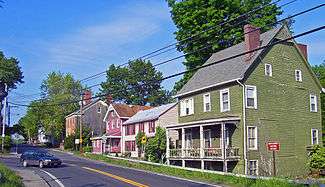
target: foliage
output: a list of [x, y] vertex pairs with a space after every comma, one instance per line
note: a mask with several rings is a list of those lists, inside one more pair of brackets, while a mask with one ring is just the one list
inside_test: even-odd
[[138, 150], [139, 158], [141, 154], [142, 153], [145, 146], [142, 142], [142, 138], [147, 136], [145, 134], [145, 133], [141, 131], [139, 131], [136, 136], [136, 143]]
[[[4, 148], [7, 150], [9, 150], [11, 146], [11, 137], [9, 135], [5, 135], [4, 142]], [[2, 137], [0, 137], [0, 145], [2, 145]]]
[[[91, 139], [91, 131], [90, 127], [83, 126], [82, 129], [82, 137], [83, 141], [82, 139], [83, 143], [82, 141], [83, 146], [87, 146], [92, 145], [91, 142], [90, 137]], [[80, 139], [80, 129], [78, 126], [75, 131], [75, 139]]]
[[65, 136], [64, 143], [64, 149], [70, 149], [70, 150], [74, 149], [75, 141], [75, 135], [73, 134], [74, 135], [70, 135], [66, 137]]
[[309, 160], [308, 164], [311, 169], [315, 169], [317, 170], [321, 169], [325, 169], [325, 148], [318, 145], [314, 146], [312, 151], [311, 152], [309, 156]]
[[83, 146], [83, 151], [89, 153], [93, 152], [92, 151], [92, 146], [85, 146], [84, 148]]
[[[270, 27], [263, 27], [276, 21], [278, 14], [279, 16], [282, 12], [276, 5], [268, 6], [256, 12], [250, 16], [243, 17], [243, 19], [230, 22], [224, 25], [220, 26], [219, 23], [237, 18], [239, 15], [244, 14], [257, 7], [271, 2], [271, 0], [260, 0], [254, 1], [230, 0], [189, 0], [185, 1], [167, 0], [168, 4], [171, 9], [171, 16], [173, 21], [177, 28], [175, 33], [177, 41], [181, 41], [177, 48], [178, 51], [188, 54], [183, 63], [188, 71], [203, 64], [213, 53], [239, 43], [243, 41], [243, 26], [248, 23], [263, 28], [262, 32], [270, 29]], [[185, 83], [186, 83], [194, 73], [193, 71], [189, 73], [186, 73], [180, 81], [176, 83], [174, 89], [179, 91]], [[185, 40], [185, 39], [201, 32], [210, 27], [216, 27], [190, 40]], [[206, 49], [197, 52], [195, 51], [206, 47]]]
[[201, 181], [206, 183], [213, 184], [220, 186], [241, 186], [258, 187], [262, 186], [271, 187], [275, 186], [282, 187], [302, 187], [305, 185], [294, 184], [289, 182], [285, 180], [275, 179], [251, 179], [237, 176], [223, 175], [205, 172], [196, 171], [192, 171], [180, 168], [171, 167], [164, 165], [159, 166], [150, 164], [143, 163], [133, 162], [127, 160], [123, 160], [111, 158], [102, 155], [90, 154], [82, 154], [81, 156], [92, 159], [106, 162], [110, 164], [120, 165], [126, 167], [139, 169], [152, 172], [183, 178], [192, 180], [197, 181]]
[[19, 63], [18, 59], [12, 57], [8, 58], [4, 56], [4, 55], [0, 50], [0, 82], [6, 83], [8, 86], [8, 88], [16, 88], [16, 85], [19, 83], [23, 83], [23, 74], [20, 67], [19, 68]]
[[101, 84], [101, 92], [105, 94], [110, 94], [115, 101], [120, 101], [129, 104], [144, 105], [149, 104], [153, 106], [164, 104], [169, 102], [171, 98], [169, 92], [163, 89], [161, 85], [162, 73], [156, 70], [150, 61], [140, 60], [142, 59], [138, 59], [133, 61], [130, 61], [127, 67], [123, 67], [111, 65], [107, 71], [107, 80]]
[[[325, 62], [321, 64], [313, 66], [312, 68], [314, 72], [318, 78], [323, 88], [324, 86], [325, 88]], [[322, 124], [323, 144], [325, 144], [325, 95], [322, 91], [321, 96], [321, 106], [322, 120]]]
[[148, 141], [145, 150], [145, 157], [148, 161], [157, 162], [163, 161], [166, 151], [166, 130], [160, 127], [156, 127], [156, 132], [155, 137], [148, 139]]
[[0, 186], [7, 187], [22, 187], [25, 185], [23, 185], [21, 177], [20, 177], [13, 171], [7, 168], [4, 164], [0, 163], [0, 184], [1, 184]]

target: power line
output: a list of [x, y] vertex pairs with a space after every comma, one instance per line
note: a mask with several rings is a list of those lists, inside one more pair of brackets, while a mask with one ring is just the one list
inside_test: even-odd
[[[241, 53], [222, 59], [211, 63], [202, 65], [198, 67], [194, 68], [190, 70], [187, 70], [174, 74], [161, 78], [163, 79], [155, 80], [155, 81], [159, 82], [175, 77], [179, 76], [183, 74], [198, 70], [204, 68], [215, 65], [216, 64], [230, 60], [238, 57], [252, 53], [263, 49], [272, 47], [272, 46], [286, 42], [312, 33], [325, 29], [325, 25], [320, 27], [319, 27], [305, 32], [294, 36], [289, 37], [285, 39], [279, 40], [269, 44], [259, 47], [255, 49], [251, 50]], [[36, 106], [35, 107], [49, 106], [53, 106], [69, 104], [76, 103], [84, 100], [82, 99], [80, 100], [68, 101], [55, 104], [48, 104], [44, 105]], [[18, 106], [34, 107], [35, 106], [32, 106], [21, 104], [10, 102], [9, 103], [13, 105]], [[90, 99], [93, 99], [98, 98], [110, 95], [111, 93], [107, 94], [102, 94], [95, 96]], [[146, 84], [144, 84], [135, 86], [133, 87], [137, 87], [145, 85]], [[125, 91], [127, 90], [122, 90]]]

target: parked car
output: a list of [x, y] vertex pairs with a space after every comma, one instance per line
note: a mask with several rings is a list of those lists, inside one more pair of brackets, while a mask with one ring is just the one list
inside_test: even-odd
[[60, 166], [62, 163], [62, 161], [58, 158], [52, 155], [47, 152], [43, 152], [31, 150], [32, 151], [27, 151], [22, 154], [20, 158], [20, 160], [23, 166], [26, 167], [30, 165], [37, 165], [41, 168], [46, 167], [53, 167]]

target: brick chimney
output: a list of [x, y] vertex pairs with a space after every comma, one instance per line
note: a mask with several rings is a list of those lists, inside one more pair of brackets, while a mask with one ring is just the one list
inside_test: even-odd
[[303, 44], [298, 44], [297, 43], [298, 47], [304, 56], [307, 61], [308, 59], [307, 56], [308, 58], [307, 49], [307, 45]]
[[86, 90], [83, 94], [83, 99], [84, 105], [87, 105], [92, 102], [92, 92], [88, 90]]
[[107, 95], [106, 100], [106, 102], [109, 106], [113, 101], [113, 99], [111, 95]]
[[[249, 24], [248, 24], [244, 26], [245, 40], [245, 47], [246, 51], [249, 51], [257, 48], [260, 47], [260, 30], [253, 26]], [[246, 61], [249, 61], [254, 54], [254, 52], [252, 53], [246, 54]]]

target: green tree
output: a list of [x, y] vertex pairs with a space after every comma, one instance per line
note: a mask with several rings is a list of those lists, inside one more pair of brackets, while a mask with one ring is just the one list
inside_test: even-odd
[[[173, 21], [177, 28], [176, 34], [176, 40], [181, 42], [177, 47], [178, 51], [190, 54], [186, 56], [186, 59], [183, 63], [188, 71], [203, 64], [213, 53], [234, 45], [243, 41], [243, 26], [248, 23], [261, 27], [274, 22], [277, 20], [277, 16], [283, 12], [275, 5], [267, 7], [261, 10], [256, 12], [250, 16], [247, 16], [239, 20], [233, 21], [222, 26], [218, 26], [219, 23], [224, 22], [224, 20], [233, 20], [240, 15], [248, 12], [256, 7], [269, 3], [272, 0], [258, 0], [254, 1], [244, 0], [246, 1], [238, 0], [188, 0], [184, 1], [168, 0], [166, 1], [171, 9], [171, 16]], [[188, 81], [195, 72], [186, 73], [182, 79], [174, 85], [174, 90], [180, 90], [184, 84]], [[189, 40], [184, 40], [211, 27], [216, 27], [209, 31], [199, 35]], [[269, 27], [263, 27], [262, 32], [271, 28]], [[194, 52], [205, 47], [207, 48], [198, 52]], [[223, 31], [222, 34], [217, 31]], [[236, 25], [238, 21], [240, 24]]]
[[142, 153], [144, 148], [145, 148], [145, 142], [144, 144], [142, 140], [145, 136], [146, 139], [146, 136], [144, 132], [140, 131], [139, 131], [136, 136], [136, 144], [138, 148], [138, 157], [140, 157]]
[[[318, 78], [323, 88], [324, 86], [325, 88], [325, 62], [321, 64], [313, 66], [312, 68], [314, 72]], [[321, 101], [322, 123], [322, 133], [323, 143], [325, 146], [325, 95], [322, 91], [321, 93]]]
[[156, 127], [156, 132], [155, 137], [148, 139], [148, 141], [145, 150], [145, 157], [148, 161], [157, 162], [164, 162], [166, 151], [166, 130], [160, 127]]
[[111, 95], [115, 101], [120, 101], [124, 102], [128, 104], [133, 104], [144, 105], [149, 104], [155, 106], [166, 103], [170, 101], [170, 95], [168, 91], [164, 90], [161, 85], [162, 73], [156, 70], [150, 61], [140, 60], [136, 60], [134, 61], [130, 61], [128, 67], [122, 67], [111, 65], [107, 71], [107, 80], [101, 84], [101, 92], [105, 94], [111, 94]]

